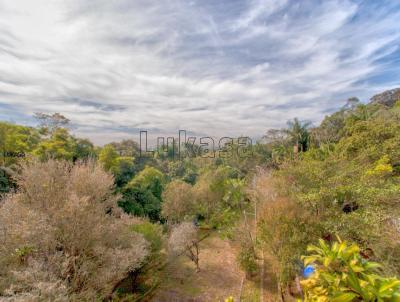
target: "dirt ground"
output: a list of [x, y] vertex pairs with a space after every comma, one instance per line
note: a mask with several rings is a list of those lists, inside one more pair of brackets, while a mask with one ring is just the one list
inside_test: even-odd
[[230, 296], [234, 297], [235, 301], [239, 301], [241, 284], [244, 274], [237, 265], [236, 256], [236, 249], [230, 244], [228, 240], [223, 240], [215, 233], [204, 239], [200, 244], [200, 265], [201, 271], [197, 273], [193, 263], [183, 255], [168, 265], [165, 270], [162, 283], [150, 301], [157, 302], [189, 302], [221, 301]]

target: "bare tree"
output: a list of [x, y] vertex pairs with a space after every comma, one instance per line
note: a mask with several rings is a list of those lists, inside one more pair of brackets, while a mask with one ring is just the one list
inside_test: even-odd
[[196, 265], [197, 272], [201, 271], [200, 270], [199, 261], [199, 242], [198, 231], [194, 224], [189, 222], [183, 222], [173, 228], [169, 241], [169, 245], [170, 251], [174, 256], [184, 254]]
[[39, 112], [34, 114], [34, 118], [38, 120], [40, 124], [40, 127], [49, 133], [53, 133], [56, 129], [61, 128], [65, 128], [69, 124], [70, 120], [66, 118], [66, 117], [59, 113], [49, 114], [47, 114]]
[[269, 129], [263, 137], [263, 139], [266, 143], [271, 144], [276, 144], [281, 145], [285, 144], [287, 138], [287, 134], [284, 130], [280, 129]]

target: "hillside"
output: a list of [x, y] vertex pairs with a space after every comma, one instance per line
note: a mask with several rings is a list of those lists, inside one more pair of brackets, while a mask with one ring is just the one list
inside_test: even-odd
[[[0, 122], [1, 175], [0, 180], [0, 220], [2, 229], [0, 253], [0, 295], [4, 301], [77, 301], [98, 299], [120, 301], [225, 301], [262, 301], [303, 299], [310, 301], [337, 299], [348, 301], [396, 301], [400, 288], [398, 277], [400, 272], [400, 198], [400, 115], [399, 88], [372, 97], [370, 103], [364, 104], [356, 101], [327, 117], [316, 128], [298, 118], [289, 122], [287, 128], [270, 130], [266, 135], [266, 142], [250, 146], [251, 156], [239, 157], [240, 143], [236, 142], [228, 146], [236, 156], [206, 159], [200, 151], [197, 157], [177, 160], [169, 150], [160, 150], [161, 156], [141, 158], [137, 143], [129, 140], [96, 147], [89, 141], [72, 136], [68, 128], [68, 120], [60, 114], [40, 116], [42, 123], [36, 128]], [[311, 264], [313, 272], [310, 277], [304, 274]]]

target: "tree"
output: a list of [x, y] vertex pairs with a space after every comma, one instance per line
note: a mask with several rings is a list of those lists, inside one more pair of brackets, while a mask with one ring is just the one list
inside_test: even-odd
[[127, 184], [128, 187], [138, 187], [150, 190], [154, 196], [160, 199], [162, 193], [164, 181], [164, 174], [156, 168], [147, 166]]
[[197, 168], [193, 162], [193, 160], [186, 158], [176, 161], [172, 161], [168, 162], [168, 176], [174, 179], [174, 178], [178, 178], [188, 183], [193, 185], [196, 181], [198, 176], [198, 173]]
[[137, 168], [135, 164], [135, 157], [131, 154], [136, 154], [135, 148], [136, 144], [134, 141], [129, 140], [125, 140], [120, 143], [111, 143], [106, 145], [100, 150], [99, 155], [99, 160], [107, 171], [110, 171], [114, 174], [117, 188], [121, 188], [127, 184], [137, 172]]
[[[295, 278], [296, 268], [290, 268], [300, 250], [304, 249], [304, 244], [322, 238], [330, 241], [335, 233], [350, 242], [356, 242], [367, 257], [372, 257], [382, 263], [387, 274], [398, 275], [400, 271], [398, 229], [396, 223], [398, 216], [399, 168], [400, 151], [398, 147], [400, 143], [399, 109], [386, 107], [378, 104], [358, 105], [355, 109], [344, 114], [333, 114], [336, 126], [343, 129], [337, 138], [333, 138], [328, 146], [324, 143], [311, 149], [300, 157], [297, 162], [286, 162], [273, 174], [280, 192], [290, 199], [293, 211], [286, 207], [280, 209], [271, 205], [269, 212], [261, 214], [266, 219], [259, 219], [260, 223], [265, 223], [259, 238], [263, 235], [268, 246], [266, 251], [277, 250], [276, 254], [287, 268], [286, 276]], [[274, 207], [278, 213], [273, 212]]]
[[287, 137], [287, 132], [281, 129], [269, 129], [263, 137], [263, 139], [267, 144], [280, 145], [284, 145]]
[[289, 128], [284, 130], [290, 138], [292, 142], [297, 148], [298, 151], [302, 152], [307, 151], [308, 147], [309, 138], [309, 134], [308, 129], [311, 124], [310, 122], [303, 122], [298, 119], [299, 118], [294, 118], [293, 121], [287, 121], [288, 127]]
[[152, 192], [148, 189], [140, 187], [126, 187], [122, 191], [122, 197], [118, 203], [121, 208], [127, 213], [137, 216], [147, 217], [153, 222], [158, 222], [161, 218], [160, 214], [161, 212], [161, 200], [154, 196]]
[[[19, 155], [25, 155], [30, 152], [36, 147], [39, 142], [40, 138], [39, 133], [33, 128], [10, 124], [11, 123], [0, 122], [0, 165], [7, 166], [17, 163]], [[10, 155], [7, 154], [14, 154]]]
[[114, 172], [115, 174], [115, 181], [117, 188], [121, 188], [127, 184], [134, 176], [136, 172], [135, 160], [136, 159], [132, 157], [122, 156], [117, 158], [116, 163], [116, 168]]
[[317, 146], [324, 144], [337, 143], [343, 135], [345, 123], [346, 115], [346, 111], [342, 109], [342, 110], [336, 112], [329, 116], [326, 116], [319, 126], [310, 130], [310, 135], [313, 140]]
[[104, 146], [101, 150], [99, 154], [99, 161], [103, 166], [106, 171], [110, 171], [114, 173], [116, 172], [117, 168], [117, 163], [118, 155], [114, 147], [110, 144]]
[[39, 121], [39, 125], [45, 135], [47, 133], [51, 134], [56, 130], [60, 128], [65, 128], [69, 124], [70, 120], [66, 118], [66, 117], [59, 113], [49, 114], [42, 113], [38, 112], [40, 113], [35, 113], [34, 118], [35, 118]]
[[20, 190], [14, 196], [8, 196], [0, 206], [0, 265], [1, 269], [0, 280], [0, 297], [6, 294], [12, 301], [37, 301], [41, 300], [58, 301], [87, 301], [104, 300], [112, 295], [114, 288], [133, 271], [139, 267], [148, 255], [148, 244], [143, 236], [131, 230], [132, 226], [136, 223], [136, 219], [123, 215], [116, 204], [116, 197], [113, 192], [113, 177], [93, 162], [72, 164], [71, 162], [51, 160], [47, 162], [35, 162], [23, 163], [21, 173], [17, 179]]
[[186, 216], [193, 214], [193, 198], [191, 190], [192, 186], [180, 180], [176, 180], [171, 182], [167, 185], [165, 190], [162, 195], [163, 199], [162, 208], [162, 216], [172, 223], [176, 223], [180, 222], [184, 220]]
[[51, 134], [50, 138], [41, 141], [33, 152], [36, 155], [42, 160], [53, 159], [63, 159], [70, 160], [74, 159], [75, 154], [76, 150], [76, 144], [75, 140], [69, 133], [67, 129], [61, 128], [56, 128]]
[[74, 155], [75, 159], [83, 159], [94, 158], [95, 156], [95, 152], [93, 143], [90, 140], [77, 138], [76, 140], [75, 138], [75, 150]]
[[198, 272], [200, 271], [199, 260], [199, 241], [197, 228], [195, 227], [193, 223], [187, 222], [183, 222], [172, 229], [171, 235], [169, 239], [169, 248], [171, 253], [176, 256], [184, 254], [195, 264]]
[[119, 204], [126, 212], [141, 216], [145, 216], [149, 217], [151, 221], [157, 221], [161, 219], [161, 210], [162, 194], [164, 182], [164, 176], [162, 172], [152, 167], [147, 167], [138, 174], [121, 190], [122, 198], [119, 202]]
[[356, 97], [351, 97], [347, 99], [346, 103], [343, 107], [344, 110], [354, 110], [357, 106], [361, 104], [359, 99]]
[[126, 157], [138, 157], [140, 152], [140, 148], [138, 143], [132, 140], [127, 139], [129, 140], [122, 140], [122, 141], [118, 143], [116, 142], [110, 143], [114, 148], [119, 155], [119, 156]]
[[230, 181], [238, 178], [240, 173], [238, 170], [228, 166], [221, 165], [216, 168], [214, 167], [205, 169], [198, 179], [192, 190], [194, 205], [194, 211], [198, 216], [203, 218], [213, 227], [222, 229], [226, 227], [230, 228], [232, 226], [232, 222], [236, 219], [240, 210], [240, 206], [239, 205], [242, 200], [242, 181]]
[[62, 159], [75, 161], [80, 160], [86, 160], [91, 158], [95, 158], [95, 150], [93, 145], [88, 139], [84, 139], [76, 138], [69, 133], [68, 129], [64, 128], [55, 128], [52, 132], [49, 137], [46, 137], [41, 140], [33, 151], [33, 154], [37, 156], [42, 160], [53, 159]]

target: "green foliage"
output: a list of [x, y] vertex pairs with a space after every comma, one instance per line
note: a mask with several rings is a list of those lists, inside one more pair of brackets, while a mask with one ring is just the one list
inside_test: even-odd
[[235, 170], [235, 173], [237, 173], [237, 177], [243, 177], [254, 169], [255, 166], [268, 164], [271, 158], [271, 153], [270, 149], [267, 145], [259, 143], [251, 144], [251, 141], [247, 138], [243, 137], [235, 140], [231, 143], [227, 144], [223, 149], [224, 153], [219, 152], [219, 157], [215, 161], [215, 165], [222, 165], [230, 167]]
[[369, 176], [384, 176], [389, 175], [393, 172], [393, 168], [391, 164], [390, 163], [390, 158], [386, 155], [384, 155], [376, 162], [374, 167], [373, 168], [366, 171], [366, 174]]
[[96, 156], [93, 143], [89, 140], [88, 139], [84, 139], [76, 138], [75, 141], [75, 150], [74, 155], [75, 159], [82, 159], [95, 158]]
[[343, 239], [357, 243], [364, 249], [369, 249], [384, 266], [386, 271], [396, 274], [400, 274], [400, 262], [392, 255], [398, 255], [400, 244], [397, 231], [390, 222], [396, 220], [400, 214], [398, 203], [398, 195], [400, 191], [400, 178], [396, 168], [400, 162], [400, 116], [396, 108], [385, 108], [375, 105], [361, 105], [343, 114], [343, 126], [339, 140], [334, 144], [321, 144], [304, 153], [295, 161], [289, 160], [283, 164], [275, 174], [280, 180], [280, 187], [281, 193], [285, 194], [294, 200], [314, 218], [308, 224], [314, 224], [319, 231], [314, 234], [308, 234], [312, 240], [316, 240], [318, 235], [325, 237], [330, 237], [334, 234], [338, 234]]
[[17, 166], [14, 165], [9, 167], [0, 166], [0, 199], [5, 194], [15, 190], [16, 188], [15, 176], [15, 172], [14, 170]]
[[235, 232], [235, 227], [238, 221], [240, 220], [244, 210], [247, 208], [248, 204], [246, 201], [245, 186], [246, 185], [245, 180], [241, 179], [232, 178], [228, 178], [223, 182], [224, 190], [222, 200], [217, 206], [214, 214], [210, 218], [211, 225], [220, 230], [221, 235], [224, 237], [232, 238]]
[[241, 268], [246, 272], [247, 276], [252, 276], [258, 272], [258, 265], [256, 256], [254, 248], [252, 244], [247, 241], [249, 240], [242, 240], [241, 243], [241, 247], [237, 257], [237, 260]]
[[115, 149], [110, 143], [109, 145], [105, 145], [101, 150], [99, 154], [99, 161], [103, 166], [106, 171], [110, 171], [114, 173], [118, 172], [117, 171], [118, 163], [118, 154]]
[[316, 271], [310, 278], [301, 282], [305, 293], [305, 301], [334, 301], [339, 302], [362, 301], [400, 301], [400, 280], [393, 278], [386, 278], [378, 275], [377, 269], [381, 266], [374, 262], [367, 261], [361, 257], [359, 247], [354, 244], [349, 246], [346, 242], [339, 241], [329, 245], [322, 240], [319, 240], [319, 246], [310, 245], [307, 250], [311, 255], [303, 257], [304, 265], [313, 265]]
[[133, 157], [118, 157], [116, 161], [116, 165], [114, 169], [115, 182], [117, 187], [122, 187], [125, 185], [132, 179], [136, 172], [135, 162]]
[[36, 156], [42, 160], [46, 160], [50, 158], [57, 159], [75, 160], [91, 158], [95, 158], [94, 147], [90, 140], [76, 138], [71, 135], [66, 128], [63, 128], [55, 121], [51, 131], [45, 131], [27, 127], [0, 122], [0, 164], [7, 167], [17, 163], [22, 158], [31, 155]]
[[138, 172], [144, 168], [144, 167], [140, 161], [139, 154], [139, 145], [135, 141], [131, 140], [124, 140], [118, 143], [114, 142], [109, 144], [104, 147], [109, 150], [101, 150], [100, 153], [104, 153], [104, 161], [107, 162], [110, 167], [110, 171], [112, 171], [115, 177], [115, 181], [117, 188], [121, 188], [125, 186]]
[[93, 158], [95, 153], [93, 144], [89, 140], [83, 139], [78, 139], [74, 137], [69, 133], [67, 129], [63, 128], [56, 128], [51, 131], [50, 137], [44, 138], [42, 139], [32, 153], [43, 161], [49, 159], [60, 159], [71, 160], [75, 161], [79, 159], [84, 159]]
[[156, 168], [147, 166], [127, 184], [127, 187], [138, 187], [151, 190], [151, 191], [157, 198], [161, 198], [161, 194], [163, 185], [165, 180], [164, 179], [164, 174]]
[[319, 236], [319, 225], [318, 221], [313, 221], [313, 217], [311, 216], [297, 204], [292, 201], [284, 199], [278, 199], [267, 206], [260, 215], [260, 219], [258, 225], [258, 238], [263, 249], [270, 255], [274, 257], [276, 269], [277, 278], [282, 287], [287, 285], [299, 271], [299, 266], [297, 262], [305, 251], [307, 246], [315, 236]]
[[136, 224], [132, 226], [132, 230], [137, 233], [142, 234], [145, 239], [149, 242], [152, 253], [156, 253], [160, 251], [162, 247], [163, 243], [162, 226], [158, 224], [154, 224], [150, 222], [146, 221], [144, 221], [144, 222]]
[[[268, 143], [252, 145], [248, 151], [250, 156], [239, 156], [239, 142], [225, 147], [233, 152], [231, 156], [214, 159], [190, 158], [172, 161], [172, 148], [158, 154], [155, 158], [140, 158], [138, 144], [130, 140], [109, 144], [96, 150], [89, 140], [74, 138], [66, 128], [68, 120], [60, 114], [37, 114], [42, 126], [39, 130], [0, 122], [0, 167], [0, 194], [7, 193], [13, 185], [10, 167], [17, 167], [18, 159], [4, 156], [4, 152], [33, 154], [43, 160], [51, 158], [73, 161], [96, 157], [106, 170], [112, 172], [116, 186], [114, 192], [122, 196], [118, 203], [126, 213], [150, 218], [130, 228], [132, 232], [140, 233], [150, 244], [152, 255], [161, 259], [163, 243], [162, 226], [150, 222], [180, 222], [197, 217], [227, 237], [233, 237], [237, 223], [249, 206], [246, 180], [257, 164], [279, 168], [273, 173], [279, 190], [278, 198], [266, 198], [265, 207], [258, 212], [258, 224], [257, 243], [274, 258], [273, 271], [277, 273], [278, 280], [284, 289], [299, 273], [300, 267], [298, 262], [310, 243], [320, 238], [330, 239], [335, 234], [358, 245], [349, 246], [341, 242], [329, 246], [323, 242], [307, 249], [313, 254], [304, 258], [306, 264], [312, 262], [317, 268], [316, 276], [303, 282], [308, 301], [385, 301], [397, 301], [394, 292], [399, 290], [398, 280], [380, 277], [376, 271], [376, 265], [361, 258], [359, 251], [369, 251], [368, 256], [382, 263], [382, 269], [389, 275], [400, 274], [400, 245], [398, 228], [400, 185], [400, 117], [399, 102], [392, 108], [375, 104], [361, 105], [355, 100], [349, 100], [349, 105], [324, 119], [320, 126], [310, 129], [310, 124], [296, 119], [288, 123], [288, 129], [270, 130], [265, 137]], [[241, 249], [237, 258], [241, 266], [250, 275], [257, 271], [256, 255], [251, 237], [246, 232], [247, 239], [240, 238]], [[36, 251], [21, 244], [13, 254], [22, 263]], [[294, 156], [294, 144], [300, 153]]]
[[0, 198], [2, 193], [6, 193], [8, 192], [10, 187], [9, 183], [9, 179], [3, 171], [3, 170], [0, 169]]
[[133, 178], [137, 171], [137, 167], [135, 167], [135, 159], [132, 154], [136, 154], [136, 149], [134, 149], [135, 144], [131, 141], [124, 141], [120, 143], [111, 143], [106, 145], [100, 150], [99, 155], [99, 161], [103, 166], [106, 170], [112, 172], [115, 177], [115, 181], [118, 188], [121, 188], [127, 184]]
[[17, 162], [18, 158], [14, 156], [7, 156], [6, 152], [7, 153], [22, 154], [26, 154], [32, 151], [36, 146], [39, 142], [40, 138], [38, 131], [33, 128], [10, 124], [11, 123], [0, 122], [0, 165], [9, 166]]
[[196, 210], [197, 214], [205, 218], [206, 222], [215, 228], [226, 231], [228, 236], [241, 214], [241, 210], [247, 205], [244, 190], [245, 181], [237, 178], [241, 172], [229, 166], [221, 165], [216, 168], [209, 168], [201, 172], [198, 180], [193, 188], [193, 197], [195, 201]]
[[307, 151], [309, 144], [309, 133], [308, 129], [311, 123], [307, 122], [303, 122], [301, 121], [297, 118], [296, 118], [292, 120], [294, 121], [288, 121], [288, 129], [285, 129], [286, 134], [288, 135], [294, 145], [298, 146], [300, 152], [301, 151]]
[[110, 143], [114, 148], [120, 156], [127, 157], [138, 157], [139, 155], [140, 149], [138, 143], [132, 140], [127, 139], [129, 140], [123, 140], [119, 143], [115, 142]]
[[313, 142], [318, 145], [323, 144], [337, 143], [343, 135], [344, 128], [345, 124], [346, 112], [345, 110], [341, 110], [329, 116], [325, 117], [321, 124], [318, 128], [313, 129], [311, 134]]
[[35, 251], [35, 248], [32, 246], [23, 246], [19, 248], [16, 248], [13, 254], [13, 255], [17, 257], [19, 262], [24, 264], [27, 258], [27, 257]]
[[61, 159], [72, 160], [74, 156], [75, 146], [75, 142], [69, 134], [67, 130], [63, 128], [56, 128], [49, 139], [42, 140], [37, 147], [34, 152], [34, 154], [43, 160], [50, 159], [50, 158], [55, 159]]
[[240, 208], [243, 204], [245, 196], [244, 187], [245, 189], [245, 181], [242, 179], [227, 179], [225, 185], [225, 193], [223, 197], [223, 200], [229, 207], [234, 208]]
[[147, 167], [134, 177], [122, 190], [123, 198], [119, 201], [119, 205], [127, 212], [135, 215], [148, 217], [153, 221], [159, 221], [161, 218], [161, 204], [162, 200], [161, 196], [164, 184], [164, 176], [162, 172], [152, 167]]
[[168, 173], [169, 177], [174, 178], [172, 179], [178, 178], [192, 185], [194, 185], [197, 179], [199, 173], [197, 168], [193, 161], [189, 159], [181, 159], [183, 160], [172, 161], [168, 163]]
[[133, 188], [125, 187], [122, 192], [123, 195], [118, 204], [126, 213], [132, 214], [136, 216], [148, 217], [152, 221], [160, 221], [161, 205], [161, 201], [153, 195], [151, 191], [143, 188], [137, 187], [131, 187]]

